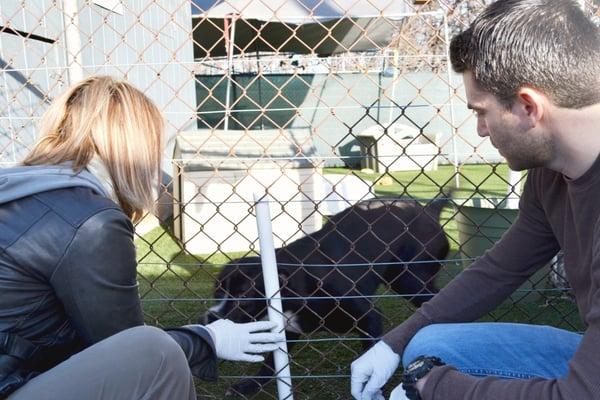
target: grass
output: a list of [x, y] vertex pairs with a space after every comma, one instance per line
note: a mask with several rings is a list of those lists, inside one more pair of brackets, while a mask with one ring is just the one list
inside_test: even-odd
[[[187, 254], [161, 227], [136, 240], [139, 265], [139, 287], [147, 323], [165, 327], [197, 322], [200, 315], [212, 305], [211, 298], [216, 276], [224, 263], [245, 253], [195, 255]], [[352, 334], [340, 339], [324, 333], [301, 339], [314, 341], [298, 343], [292, 351], [292, 375], [302, 377], [294, 378], [294, 395], [296, 399], [345, 399], [349, 397], [349, 365], [362, 351], [359, 341]], [[558, 292], [516, 291], [512, 297], [481, 320], [546, 324], [573, 330], [582, 330], [575, 305]], [[436, 171], [412, 171], [395, 173], [383, 176], [338, 168], [323, 170], [327, 174], [353, 174], [373, 182], [376, 194], [382, 196], [399, 196], [427, 200], [439, 195], [439, 187], [453, 184], [456, 175], [452, 166], [442, 166]], [[486, 197], [502, 197], [506, 195], [508, 172], [506, 165], [466, 165], [459, 170], [460, 188], [454, 194], [454, 198], [468, 198], [474, 195]], [[221, 379], [215, 384], [198, 382], [198, 396], [202, 399], [222, 398], [226, 389], [236, 376], [252, 376], [257, 370], [257, 366], [223, 362], [220, 366]], [[401, 298], [383, 297], [376, 301], [382, 313], [386, 330], [399, 324], [414, 312], [413, 306]], [[447, 208], [442, 215], [442, 222], [451, 244], [449, 259], [459, 259], [459, 246], [454, 209]], [[442, 287], [463, 269], [459, 262], [448, 262], [436, 282]], [[276, 388], [274, 383], [252, 399], [275, 399]], [[546, 277], [536, 276], [530, 287], [545, 288]], [[394, 294], [382, 286], [377, 293], [385, 296]]]
[[[457, 173], [453, 166], [445, 165], [440, 167], [435, 171], [410, 171], [381, 174], [375, 173], [365, 173], [358, 171], [351, 171], [341, 168], [325, 168], [323, 173], [340, 174], [346, 174], [351, 173], [361, 178], [375, 182], [375, 190], [378, 195], [403, 196], [419, 199], [430, 199], [439, 194], [439, 188], [455, 186], [456, 175], [459, 179], [459, 188], [455, 193], [455, 197], [466, 198], [476, 193], [481, 196], [492, 197], [503, 197], [507, 193], [509, 169], [505, 164], [473, 164], [462, 166]], [[390, 184], [383, 184], [386, 179], [391, 180]]]

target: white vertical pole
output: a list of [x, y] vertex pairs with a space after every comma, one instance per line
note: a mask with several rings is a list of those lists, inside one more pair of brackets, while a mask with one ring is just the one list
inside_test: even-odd
[[[268, 202], [261, 196], [257, 193], [254, 193], [254, 199], [256, 207], [257, 224], [264, 283], [265, 287], [265, 295], [269, 302], [268, 311], [269, 320], [277, 323], [276, 329], [285, 335], [285, 323], [282, 305], [277, 266], [276, 261], [270, 213]], [[292, 387], [289, 358], [287, 347], [285, 340], [274, 353], [275, 376], [277, 380], [277, 384], [279, 400], [293, 400]]]
[[231, 18], [229, 31], [225, 33], [228, 37], [227, 50], [227, 55], [228, 59], [227, 64], [227, 74], [226, 91], [225, 118], [224, 129], [226, 132], [229, 128], [230, 109], [231, 105], [230, 93], [232, 86], [232, 81], [231, 83], [233, 68], [233, 55], [234, 51], [235, 31], [236, 19], [237, 19], [235, 14], [230, 14], [224, 17], [227, 18]]
[[392, 88], [390, 102], [390, 108], [388, 118], [388, 128], [392, 124], [394, 116], [395, 106], [395, 96], [397, 80], [398, 76], [399, 54], [398, 49], [394, 47], [393, 54], [393, 63]]
[[522, 175], [521, 172], [513, 171], [511, 169], [509, 176], [509, 183], [507, 203], [507, 208], [514, 209], [518, 208], [519, 199], [521, 190], [520, 189], [520, 183]]
[[521, 171], [517, 171], [509, 170], [509, 183], [507, 192], [508, 200], [508, 204], [507, 204], [509, 208], [518, 208], [518, 199], [521, 193], [520, 183], [522, 176]]
[[[13, 102], [10, 95], [11, 90], [8, 85], [7, 75], [8, 75], [7, 71], [8, 65], [4, 65], [4, 69], [1, 74], [4, 88], [3, 92], [6, 98], [7, 110], [6, 114], [8, 118], [8, 123], [11, 139], [11, 149], [13, 161], [13, 165], [17, 165], [16, 150], [16, 144], [17, 140], [15, 132], [14, 123], [12, 116], [14, 110], [11, 106], [18, 104], [18, 102]], [[5, 54], [2, 44], [2, 40], [0, 40], [0, 54]]]
[[79, 15], [77, 0], [63, 0], [63, 7], [65, 26], [65, 34], [66, 48], [67, 64], [69, 76], [69, 83], [73, 84], [83, 79], [84, 75], [83, 71], [82, 52], [82, 48], [80, 32]]
[[454, 102], [453, 103], [454, 93], [454, 88], [453, 86], [449, 47], [450, 45], [447, 12], [443, 12], [443, 18], [444, 32], [446, 47], [447, 77], [448, 81], [449, 95], [450, 117], [451, 129], [450, 128], [453, 153], [453, 160], [455, 172], [455, 188], [460, 188], [460, 178], [458, 173], [459, 169], [459, 165], [456, 140], [457, 129], [455, 125]]

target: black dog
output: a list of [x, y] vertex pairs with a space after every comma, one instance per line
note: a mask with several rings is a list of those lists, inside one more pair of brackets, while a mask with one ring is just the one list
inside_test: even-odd
[[[287, 321], [286, 331], [288, 339], [293, 340], [301, 335], [323, 330], [343, 334], [354, 331], [366, 339], [363, 343], [366, 350], [383, 332], [381, 316], [371, 298], [380, 284], [385, 284], [417, 306], [428, 300], [437, 292], [432, 280], [440, 269], [439, 260], [445, 259], [449, 249], [448, 241], [439, 222], [440, 211], [448, 201], [439, 199], [424, 207], [414, 200], [394, 199], [374, 199], [361, 202], [333, 216], [320, 230], [276, 250], [283, 306]], [[267, 312], [267, 303], [265, 299], [260, 257], [245, 257], [228, 263], [220, 273], [214, 295], [221, 302], [211, 308], [202, 318], [202, 324], [221, 318], [227, 318], [236, 322], [244, 322], [263, 319]], [[240, 394], [247, 396], [256, 392], [272, 377], [273, 363], [271, 355], [257, 376], [266, 378], [246, 379], [232, 386], [227, 395]]]

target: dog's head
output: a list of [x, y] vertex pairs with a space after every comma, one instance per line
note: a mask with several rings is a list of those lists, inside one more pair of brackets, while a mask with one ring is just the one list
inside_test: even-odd
[[[265, 318], [268, 310], [268, 303], [265, 297], [265, 292], [261, 261], [260, 257], [252, 256], [231, 261], [223, 267], [215, 283], [214, 296], [216, 304], [209, 308], [201, 318], [200, 323], [209, 323], [222, 318], [226, 318], [236, 322], [248, 322]], [[295, 310], [303, 304], [302, 300], [293, 300], [297, 297], [301, 298], [306, 295], [306, 284], [307, 278], [302, 268], [295, 268], [288, 265], [279, 265], [278, 272], [280, 289], [284, 310]]]
[[224, 266], [215, 283], [214, 297], [217, 303], [208, 309], [201, 319], [201, 323], [209, 323], [222, 318], [226, 318], [236, 322], [247, 322], [261, 319], [266, 315], [267, 309], [261, 263], [259, 257], [247, 257], [238, 260], [234, 260]]

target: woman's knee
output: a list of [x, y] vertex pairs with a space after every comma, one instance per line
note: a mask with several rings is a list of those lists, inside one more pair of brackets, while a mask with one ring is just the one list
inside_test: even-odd
[[176, 344], [172, 338], [163, 330], [153, 326], [144, 325], [131, 328], [120, 333], [128, 336], [130, 340], [134, 340], [140, 346], [156, 346], [169, 348], [172, 342]]
[[137, 354], [129, 355], [138, 357], [139, 362], [147, 366], [152, 365], [158, 366], [163, 365], [168, 365], [170, 369], [188, 369], [188, 364], [184, 353], [179, 344], [167, 333], [163, 330], [152, 326], [138, 326], [122, 332], [126, 337], [126, 341], [131, 347], [131, 349]]
[[[103, 340], [78, 353], [46, 372], [36, 377], [14, 394], [15, 399], [46, 398], [77, 399], [98, 398], [98, 393], [102, 393], [103, 397], [118, 399], [190, 399], [195, 398], [192, 379], [185, 355], [178, 343], [165, 332], [158, 328], [147, 326], [138, 326], [120, 332]], [[69, 396], [63, 394], [64, 382], [74, 378], [74, 384], [69, 386]]]

